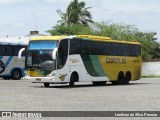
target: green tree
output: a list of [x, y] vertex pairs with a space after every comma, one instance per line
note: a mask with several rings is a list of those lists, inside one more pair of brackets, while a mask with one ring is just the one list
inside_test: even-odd
[[46, 31], [52, 35], [74, 35], [89, 34], [87, 35], [92, 34], [92, 31], [90, 27], [84, 25], [78, 24], [72, 24], [68, 26], [58, 25], [57, 25], [53, 27], [51, 28], [53, 29]]
[[156, 33], [154, 32], [143, 32], [138, 29], [135, 25], [120, 24], [109, 22], [102, 22], [100, 23], [94, 23], [87, 26], [80, 24], [71, 24], [68, 26], [58, 25], [54, 26], [51, 30], [47, 31], [52, 35], [75, 35], [84, 34], [102, 36], [106, 36], [111, 38], [114, 40], [119, 40], [132, 41], [136, 41], [141, 43], [142, 49], [142, 55], [143, 59], [145, 59], [160, 58], [160, 44], [156, 42], [157, 38], [155, 38]]
[[61, 20], [57, 21], [62, 25], [67, 25], [67, 26], [71, 24], [78, 24], [87, 25], [87, 27], [89, 23], [93, 23], [91, 13], [87, 10], [91, 8], [90, 7], [86, 7], [86, 3], [84, 1], [80, 2], [77, 0], [73, 0], [68, 6], [65, 13], [64, 14], [61, 10], [57, 10], [57, 12], [61, 18]]
[[92, 24], [91, 28], [93, 33], [91, 34], [97, 35], [110, 37], [114, 40], [119, 40], [132, 41], [136, 41], [141, 43], [142, 47], [142, 55], [143, 59], [152, 58], [159, 58], [160, 56], [160, 44], [159, 44], [156, 42], [157, 38], [155, 38], [156, 33], [154, 32], [143, 32], [138, 29], [135, 25], [120, 24], [109, 22], [101, 22], [103, 23], [98, 23]]

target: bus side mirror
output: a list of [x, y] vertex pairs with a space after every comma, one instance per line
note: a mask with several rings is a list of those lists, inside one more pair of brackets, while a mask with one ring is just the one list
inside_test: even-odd
[[52, 59], [56, 59], [57, 57], [57, 52], [58, 48], [55, 48], [53, 51], [52, 55]]
[[25, 51], [25, 48], [21, 48], [18, 54], [18, 58], [21, 58], [22, 56], [22, 52]]

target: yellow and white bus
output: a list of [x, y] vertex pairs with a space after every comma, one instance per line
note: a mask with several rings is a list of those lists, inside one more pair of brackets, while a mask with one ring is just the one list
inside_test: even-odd
[[130, 80], [139, 80], [141, 76], [141, 70], [142, 60], [141, 51], [141, 47], [140, 43], [136, 42], [132, 42], [112, 40], [108, 37], [93, 36], [87, 35], [76, 35], [74, 36], [47, 36], [32, 38], [29, 43], [27, 50], [26, 62], [25, 66], [27, 77], [26, 75], [26, 79], [31, 81], [34, 83], [44, 83], [44, 86], [47, 87], [51, 84], [69, 83], [70, 86], [74, 86], [74, 82], [91, 82], [96, 85], [104, 84], [108, 81], [114, 84], [128, 84]]

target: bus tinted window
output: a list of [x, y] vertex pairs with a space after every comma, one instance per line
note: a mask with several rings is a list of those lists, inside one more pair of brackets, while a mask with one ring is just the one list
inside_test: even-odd
[[103, 49], [102, 44], [101, 42], [92, 42], [92, 46], [91, 53], [93, 55], [101, 55], [102, 53], [102, 49], [103, 51], [102, 47]]
[[[18, 55], [20, 49], [25, 48], [26, 50], [27, 46], [23, 46], [15, 45], [13, 47], [14, 51], [13, 55], [15, 56], [19, 56]], [[25, 56], [26, 52], [22, 52], [22, 56]]]
[[70, 54], [80, 54], [81, 52], [81, 41], [77, 39], [71, 39], [70, 42]]
[[0, 46], [0, 56], [3, 56], [3, 48], [4, 47]]
[[131, 56], [139, 56], [141, 51], [140, 46], [138, 45], [130, 45], [129, 49], [130, 55]]
[[12, 56], [13, 54], [13, 46], [11, 45], [2, 45], [3, 51], [3, 56]]
[[18, 53], [20, 49], [19, 48], [19, 47], [14, 45], [13, 47], [14, 49], [14, 56], [18, 56]]
[[103, 49], [103, 55], [119, 56], [139, 56], [141, 53], [141, 49], [140, 45], [123, 44], [121, 43], [103, 43], [105, 42], [102, 43]]
[[[0, 48], [0, 56], [18, 56], [19, 50], [22, 48], [27, 48], [27, 46], [11, 45], [1, 45]], [[23, 51], [22, 56], [25, 56], [25, 52], [24, 53]]]
[[112, 45], [111, 43], [103, 42], [102, 43], [102, 54], [105, 55], [111, 55]]
[[90, 54], [91, 46], [91, 41], [83, 40], [81, 42], [81, 54], [84, 55], [89, 55]]
[[75, 54], [92, 55], [103, 55], [120, 56], [139, 56], [141, 53], [141, 47], [140, 45], [126, 44], [121, 43], [105, 42], [92, 41], [80, 40], [71, 40], [70, 47], [70, 54]]
[[129, 56], [129, 45], [127, 44], [120, 44], [121, 50], [121, 55], [124, 56]]
[[58, 68], [62, 68], [65, 64], [67, 60], [68, 54], [68, 40], [62, 40], [59, 45], [58, 52]]
[[116, 43], [112, 43], [112, 50], [110, 51], [112, 51], [111, 55], [119, 56], [122, 55], [121, 48], [122, 46], [120, 44]]

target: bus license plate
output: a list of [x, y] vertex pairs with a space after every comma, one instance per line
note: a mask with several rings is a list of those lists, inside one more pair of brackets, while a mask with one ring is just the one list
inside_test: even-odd
[[41, 81], [41, 79], [40, 78], [36, 78], [36, 81]]

